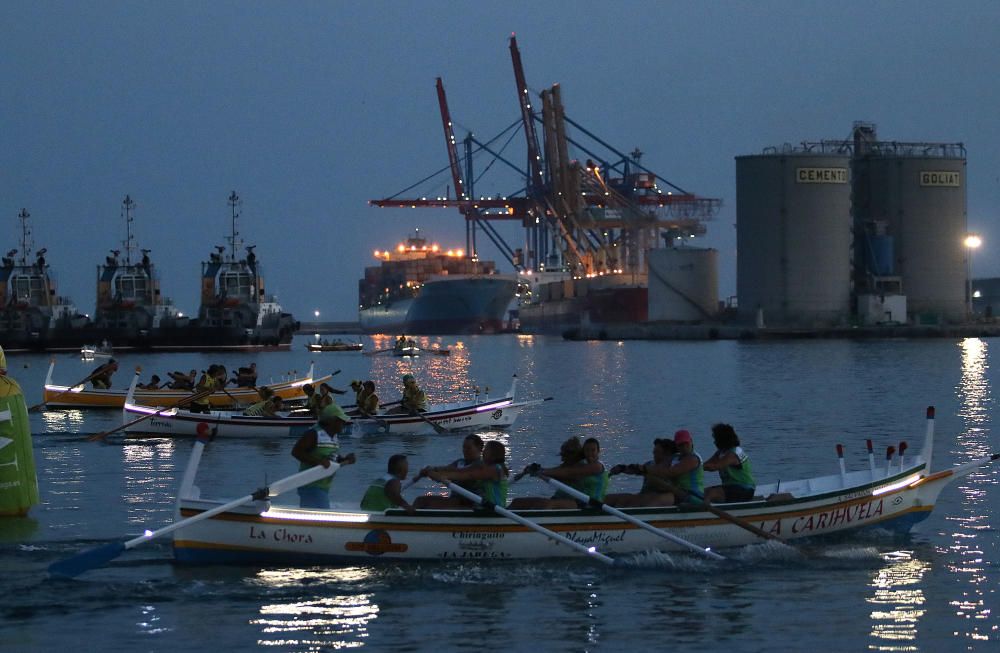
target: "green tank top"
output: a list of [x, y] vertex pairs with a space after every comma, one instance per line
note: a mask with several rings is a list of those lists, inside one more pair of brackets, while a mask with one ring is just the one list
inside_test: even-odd
[[388, 497], [385, 490], [386, 484], [396, 477], [391, 474], [387, 474], [373, 481], [370, 485], [361, 501], [360, 507], [364, 510], [375, 512], [382, 512], [395, 506]]
[[507, 503], [508, 485], [508, 481], [502, 466], [498, 464], [494, 466], [499, 480], [480, 480], [477, 489], [479, 495], [485, 500], [493, 504], [501, 507], [505, 507]]
[[724, 454], [731, 451], [737, 456], [740, 461], [740, 467], [730, 466], [723, 468], [719, 470], [720, 477], [723, 485], [728, 485], [739, 486], [749, 488], [755, 488], [756, 484], [752, 472], [751, 464], [748, 456], [744, 450], [740, 447], [722, 452]]
[[704, 496], [703, 479], [702, 459], [700, 455], [696, 453], [690, 454], [698, 459], [698, 464], [696, 468], [689, 472], [680, 476], [676, 477], [675, 482], [678, 487], [692, 494], [696, 498], [700, 500]]
[[[339, 450], [339, 438], [335, 435], [331, 436], [321, 427], [318, 424], [313, 427], [317, 434], [317, 447], [313, 450], [317, 455], [334, 460]], [[314, 487], [328, 490], [332, 483], [332, 475], [310, 483], [305, 487]], [[315, 466], [311, 464], [300, 462], [300, 472]]]
[[610, 477], [606, 469], [602, 465], [602, 472], [584, 477], [580, 481], [580, 490], [593, 499], [600, 501], [606, 496]]
[[250, 406], [242, 413], [246, 416], [262, 416], [264, 407], [267, 401], [260, 401]]

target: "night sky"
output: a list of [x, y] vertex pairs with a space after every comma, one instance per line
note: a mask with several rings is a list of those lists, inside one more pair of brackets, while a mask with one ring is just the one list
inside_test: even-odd
[[[96, 266], [125, 236], [120, 204], [126, 193], [136, 201], [135, 230], [140, 246], [150, 248], [166, 294], [185, 312], [197, 311], [200, 263], [230, 231], [227, 195], [234, 189], [243, 198], [241, 232], [247, 244], [256, 244], [269, 291], [301, 319], [356, 319], [357, 283], [374, 250], [393, 246], [415, 227], [443, 246], [464, 247], [464, 225], [457, 210], [371, 209], [366, 200], [394, 194], [448, 164], [433, 83], [443, 77], [459, 141], [471, 130], [483, 141], [519, 119], [507, 38], [516, 32], [529, 86], [534, 92], [560, 82], [567, 115], [626, 153], [639, 146], [643, 164], [688, 191], [724, 200], [723, 208], [699, 244], [720, 249], [720, 298], [735, 294], [735, 155], [758, 153], [767, 146], [849, 136], [854, 120], [874, 122], [881, 140], [963, 142], [968, 150], [968, 220], [985, 242], [973, 260], [975, 276], [998, 276], [1000, 191], [1000, 50], [1000, 2], [645, 2], [3, 2], [0, 12], [0, 247], [19, 247], [18, 211], [24, 206], [32, 214], [36, 249], [44, 246], [60, 287], [87, 314], [94, 310]], [[477, 180], [477, 194], [508, 194], [524, 185], [498, 169]], [[446, 173], [416, 187], [409, 195], [443, 195], [451, 179]], [[522, 245], [521, 230], [512, 223], [495, 223], [513, 247]], [[524, 163], [524, 138], [517, 137], [505, 152], [513, 162]], [[500, 258], [483, 238], [482, 257]]]

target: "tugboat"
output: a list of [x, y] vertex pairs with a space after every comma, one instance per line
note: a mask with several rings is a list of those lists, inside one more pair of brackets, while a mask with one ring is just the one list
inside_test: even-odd
[[20, 249], [10, 249], [0, 262], [0, 343], [7, 352], [23, 349], [42, 350], [51, 347], [67, 346], [76, 340], [89, 322], [89, 318], [79, 313], [69, 298], [58, 296], [55, 283], [45, 258], [46, 248], [36, 251], [32, 262], [33, 240], [29, 212], [23, 208], [17, 216], [21, 223], [21, 238]]
[[283, 312], [275, 297], [266, 295], [261, 267], [254, 250], [256, 245], [244, 246], [237, 227], [241, 200], [233, 190], [227, 200], [231, 209], [232, 230], [229, 238], [229, 251], [223, 246], [216, 246], [217, 251], [210, 254], [208, 261], [202, 263], [201, 303], [197, 323], [197, 330], [201, 344], [224, 348], [249, 348], [266, 347], [289, 348], [298, 324], [291, 314]]
[[366, 267], [364, 279], [359, 280], [359, 318], [362, 331], [368, 333], [461, 334], [497, 333], [502, 331], [505, 312], [515, 295], [518, 280], [511, 275], [497, 275], [493, 261], [481, 261], [475, 256], [467, 257], [461, 249], [443, 250], [436, 244], [429, 244], [417, 229], [405, 242], [398, 245], [395, 250], [375, 251], [375, 258], [381, 262], [380, 266]]
[[[133, 231], [135, 201], [127, 194], [122, 203], [122, 213], [126, 226], [126, 237], [122, 244], [124, 248], [124, 260], [120, 249], [111, 250], [103, 265], [98, 266], [96, 313], [94, 322], [98, 332], [116, 345], [141, 348], [153, 347], [163, 340], [165, 332], [188, 327], [189, 318], [183, 317], [171, 301], [161, 296], [160, 281], [149, 256], [151, 249], [139, 249]], [[141, 260], [136, 253], [141, 252]]]

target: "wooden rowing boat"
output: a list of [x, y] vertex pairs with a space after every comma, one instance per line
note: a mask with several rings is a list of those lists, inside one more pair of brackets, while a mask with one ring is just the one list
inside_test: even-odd
[[[487, 510], [419, 510], [412, 514], [394, 509], [380, 513], [363, 511], [354, 504], [341, 504], [330, 510], [307, 510], [256, 500], [177, 529], [174, 534], [174, 555], [178, 562], [188, 564], [302, 564], [394, 560], [541, 559], [576, 555], [569, 546], [556, 544], [534, 527], [542, 527], [583, 546], [583, 550], [619, 557], [650, 551], [679, 551], [682, 546], [597, 509], [518, 511], [515, 515], [531, 521], [532, 529]], [[933, 473], [929, 472], [933, 445], [933, 409], [929, 409], [927, 433], [921, 455], [886, 467], [791, 481], [757, 487], [761, 497], [774, 495], [781, 498], [720, 505], [732, 516], [786, 540], [838, 534], [874, 527], [904, 533], [930, 514], [941, 491], [951, 482], [996, 459], [999, 454]], [[625, 513], [696, 545], [717, 550], [761, 541], [756, 534], [701, 507], [672, 507], [624, 509]], [[220, 501], [200, 498], [194, 484], [198, 458], [193, 455], [179, 493], [178, 516], [189, 519], [221, 505]]]
[[[51, 408], [123, 408], [126, 402], [127, 390], [101, 390], [80, 386], [73, 387], [55, 384], [52, 379], [55, 361], [50, 363], [43, 390], [44, 403]], [[313, 379], [313, 365], [311, 364], [307, 376], [291, 379], [259, 387], [267, 387], [286, 400], [299, 399], [305, 396], [301, 386], [307, 384], [318, 384], [329, 380], [333, 375], [327, 375]], [[261, 400], [257, 388], [238, 387], [216, 392], [209, 396], [210, 404], [214, 407], [223, 408], [234, 407], [234, 403], [250, 404]], [[153, 390], [140, 390], [135, 391], [135, 403], [156, 406], [170, 406], [191, 396], [193, 391], [165, 389]]]
[[[198, 434], [199, 425], [206, 424], [215, 431], [216, 437], [281, 438], [295, 436], [316, 422], [311, 416], [290, 416], [286, 413], [273, 417], [248, 417], [239, 412], [219, 410], [206, 414], [191, 412], [182, 408], [142, 405], [126, 399], [123, 409], [123, 424], [137, 422], [126, 428], [126, 433], [165, 436], [192, 437]], [[406, 435], [507, 428], [511, 426], [524, 408], [540, 404], [546, 400], [515, 401], [516, 377], [507, 395], [493, 400], [485, 398], [469, 402], [433, 405], [428, 411], [417, 416], [406, 414], [381, 414], [374, 418], [354, 417], [353, 422], [345, 426], [341, 436], [381, 434], [399, 434]], [[130, 387], [129, 393], [135, 392], [136, 375]]]
[[359, 351], [363, 349], [363, 344], [359, 343], [351, 343], [339, 341], [329, 343], [308, 343], [304, 346], [310, 351], [315, 352], [331, 352], [354, 351]]

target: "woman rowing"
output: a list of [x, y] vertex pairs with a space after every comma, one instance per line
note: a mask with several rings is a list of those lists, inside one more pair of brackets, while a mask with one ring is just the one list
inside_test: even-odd
[[672, 485], [676, 500], [686, 503], [700, 503], [704, 495], [702, 465], [702, 457], [693, 450], [693, 438], [688, 430], [678, 430], [673, 437], [677, 450], [677, 455], [672, 461], [643, 466], [641, 470], [644, 475], [652, 476]]
[[483, 451], [483, 464], [478, 466], [470, 466], [459, 469], [433, 469], [428, 472], [428, 476], [438, 482], [450, 481], [459, 482], [465, 482], [472, 481], [476, 482], [476, 492], [485, 502], [502, 507], [506, 505], [508, 486], [509, 471], [505, 463], [506, 455], [505, 445], [497, 440], [491, 440], [485, 444]]
[[[581, 446], [579, 438], [573, 437], [564, 442], [560, 448], [561, 464], [557, 467], [541, 469], [536, 463], [526, 467], [523, 473], [540, 474], [565, 483], [599, 501], [604, 499], [608, 488], [609, 476], [604, 464], [600, 461], [600, 446], [597, 438], [588, 438]], [[550, 498], [527, 497], [514, 499], [510, 505], [510, 509], [561, 509], [578, 507], [577, 501], [563, 491], [558, 491]]]
[[674, 504], [675, 498], [669, 484], [652, 475], [644, 475], [643, 468], [654, 465], [670, 465], [677, 452], [676, 444], [670, 438], [656, 438], [653, 444], [653, 459], [643, 464], [616, 465], [609, 471], [612, 476], [621, 473], [644, 476], [643, 483], [638, 493], [619, 493], [607, 495], [604, 501], [609, 505], [616, 507], [660, 506], [669, 506]]
[[720, 423], [712, 426], [712, 435], [717, 451], [704, 463], [703, 468], [708, 471], [718, 471], [722, 484], [705, 488], [705, 499], [711, 502], [739, 502], [753, 500], [756, 488], [749, 457], [740, 445], [740, 441], [732, 425]]
[[[424, 467], [415, 478], [415, 481], [428, 476], [433, 472], [457, 470], [463, 470], [483, 465], [483, 458], [484, 442], [478, 434], [469, 434], [464, 439], [462, 445], [462, 457], [446, 465], [434, 467]], [[471, 502], [464, 498], [455, 494], [451, 494], [447, 496], [433, 495], [425, 495], [417, 498], [414, 502], [415, 507], [420, 508], [440, 508], [438, 509], [472, 506]], [[479, 492], [476, 481], [455, 481], [461, 486], [473, 492]]]

